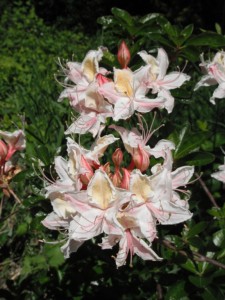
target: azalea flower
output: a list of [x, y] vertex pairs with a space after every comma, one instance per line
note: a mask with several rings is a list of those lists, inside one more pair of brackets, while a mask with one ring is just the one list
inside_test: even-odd
[[199, 87], [204, 86], [209, 86], [218, 84], [218, 86], [214, 91], [212, 97], [210, 98], [210, 102], [215, 105], [215, 98], [225, 98], [225, 52], [223, 51], [219, 51], [221, 52], [217, 52], [212, 61], [204, 61], [204, 57], [202, 53], [201, 58], [201, 62], [200, 66], [202, 70], [205, 74], [202, 78], [196, 85], [194, 90], [197, 90]]
[[145, 83], [141, 81], [136, 80], [135, 74], [131, 70], [127, 68], [122, 70], [114, 68], [114, 82], [109, 82], [99, 87], [99, 93], [103, 95], [108, 101], [114, 105], [114, 115], [113, 120], [117, 121], [121, 119], [126, 119], [132, 116], [135, 111], [143, 113], [149, 112], [155, 108], [164, 108], [164, 100], [161, 98], [151, 99], [145, 96], [149, 90]]
[[164, 49], [159, 48], [157, 58], [149, 54], [145, 50], [138, 53], [144, 61], [146, 65], [137, 70], [135, 74], [139, 81], [145, 81], [146, 86], [150, 89], [153, 94], [158, 93], [158, 97], [164, 99], [165, 103], [165, 107], [170, 114], [174, 106], [174, 99], [171, 94], [169, 90], [175, 89], [179, 87], [186, 81], [191, 77], [184, 73], [175, 71], [170, 73], [167, 76], [166, 74], [169, 64], [168, 56]]
[[75, 107], [80, 103], [78, 102], [84, 100], [86, 90], [90, 84], [94, 82], [96, 77], [98, 73], [106, 74], [107, 70], [99, 67], [99, 62], [103, 56], [103, 52], [101, 48], [97, 50], [90, 50], [86, 55], [82, 63], [74, 62], [67, 62], [66, 67], [67, 68], [61, 67], [66, 76], [65, 83], [69, 81], [73, 83], [63, 91], [59, 97], [59, 101], [65, 98], [69, 98], [71, 103], [72, 107]]
[[[0, 135], [4, 140], [7, 146], [7, 155], [6, 155], [5, 159], [6, 161], [9, 160], [16, 151], [21, 151], [25, 149], [26, 145], [25, 136], [23, 131], [21, 130], [17, 130], [12, 133], [11, 132], [5, 131], [0, 130]], [[2, 147], [5, 145], [3, 141], [1, 141], [1, 146], [2, 150], [4, 148], [4, 152], [6, 151], [6, 147]]]
[[77, 120], [74, 121], [66, 131], [65, 134], [69, 134], [73, 133], [84, 134], [88, 132], [92, 133], [93, 137], [97, 136], [98, 133], [101, 127], [101, 124], [106, 122], [106, 119], [113, 116], [113, 109], [112, 105], [105, 101], [103, 96], [98, 93], [98, 87], [97, 83], [91, 83], [87, 88], [84, 96], [84, 100], [78, 102], [80, 104], [76, 106], [76, 111], [80, 113], [80, 115]]

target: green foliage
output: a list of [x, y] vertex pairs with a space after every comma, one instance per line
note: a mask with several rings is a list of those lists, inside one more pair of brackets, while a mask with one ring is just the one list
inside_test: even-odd
[[[171, 300], [204, 299], [208, 300], [223, 299], [225, 294], [225, 286], [224, 282], [225, 270], [210, 262], [210, 258], [225, 265], [225, 221], [224, 190], [221, 184], [210, 178], [210, 174], [224, 161], [221, 149], [225, 144], [224, 99], [213, 107], [209, 102], [212, 88], [201, 89], [193, 94], [194, 83], [200, 79], [199, 54], [203, 51], [211, 54], [225, 46], [225, 39], [218, 24], [215, 32], [204, 31], [197, 34], [192, 24], [183, 28], [170, 22], [162, 15], [155, 13], [140, 17], [131, 16], [128, 12], [114, 7], [111, 16], [100, 17], [99, 21], [103, 29], [103, 36], [87, 37], [81, 32], [60, 31], [53, 27], [48, 27], [37, 16], [32, 6], [18, 4], [3, 12], [0, 22], [0, 34], [2, 38], [0, 53], [0, 111], [1, 129], [12, 130], [17, 126], [25, 129], [27, 142], [26, 154], [21, 155], [20, 162], [23, 171], [13, 178], [10, 184], [23, 204], [16, 203], [14, 197], [8, 198], [2, 194], [0, 236], [0, 284], [0, 299], [92, 299], [106, 297], [110, 299], [162, 299]], [[197, 175], [203, 174], [201, 178], [216, 200], [219, 208], [213, 206], [198, 179], [191, 185], [192, 195], [190, 202], [190, 209], [193, 213], [193, 218], [184, 225], [170, 226], [160, 226], [158, 242], [153, 244], [153, 248], [165, 259], [161, 262], [145, 262], [135, 257], [132, 268], [125, 266], [118, 271], [115, 267], [110, 251], [102, 251], [90, 242], [65, 262], [59, 247], [64, 243], [65, 236], [63, 232], [50, 232], [40, 223], [51, 210], [51, 204], [43, 196], [43, 172], [51, 181], [56, 175], [51, 170], [55, 155], [65, 155], [64, 131], [71, 118], [68, 103], [56, 103], [61, 89], [54, 79], [53, 73], [57, 73], [57, 57], [71, 58], [74, 53], [74, 60], [81, 60], [89, 49], [95, 49], [100, 42], [109, 48], [102, 62], [111, 66], [116, 60], [116, 49], [120, 39], [125, 39], [130, 47], [132, 56], [132, 65], [139, 66], [141, 61], [133, 54], [143, 49], [155, 51], [159, 47], [164, 47], [169, 52], [172, 68], [188, 61], [185, 72], [192, 76], [192, 80], [182, 89], [173, 92], [176, 105], [171, 115], [161, 111], [156, 118], [155, 127], [162, 123], [167, 125], [156, 133], [157, 138], [167, 138], [175, 142], [176, 148], [173, 154], [177, 166], [186, 164], [196, 166]], [[58, 244], [45, 243], [43, 240], [51, 241], [57, 239], [63, 241]], [[84, 137], [82, 141], [86, 144], [91, 143], [89, 137]], [[163, 244], [161, 240], [166, 240], [170, 246]], [[150, 116], [147, 121], [150, 125], [152, 120]], [[137, 125], [130, 122], [127, 126]], [[154, 145], [154, 135], [151, 141]]]

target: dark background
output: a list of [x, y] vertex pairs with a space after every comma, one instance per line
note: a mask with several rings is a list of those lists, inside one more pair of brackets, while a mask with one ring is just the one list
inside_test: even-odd
[[[36, 12], [39, 17], [43, 18], [45, 23], [51, 25], [55, 25], [60, 28], [71, 29], [83, 28], [87, 34], [88, 33], [93, 34], [98, 28], [96, 21], [98, 17], [111, 14], [111, 8], [116, 7], [127, 10], [132, 15], [146, 15], [147, 13], [156, 12], [164, 14], [169, 19], [171, 23], [185, 25], [192, 23], [197, 27], [209, 30], [214, 30], [216, 21], [224, 30], [225, 24], [225, 0], [139, 0], [91, 0], [31, 0], [30, 2], [35, 6]], [[0, 0], [0, 13], [6, 8], [12, 7], [18, 2], [13, 0], [14, 1]], [[21, 0], [25, 5], [28, 1]]]

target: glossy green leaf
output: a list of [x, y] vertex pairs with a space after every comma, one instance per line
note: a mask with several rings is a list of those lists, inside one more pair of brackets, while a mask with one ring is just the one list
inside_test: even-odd
[[169, 287], [168, 291], [165, 296], [165, 300], [188, 300], [187, 294], [185, 290], [185, 281], [179, 281], [175, 284]]
[[206, 278], [201, 276], [192, 276], [192, 275], [188, 277], [189, 281], [197, 287], [199, 288], [203, 288], [209, 284], [211, 283], [212, 279], [209, 277]]
[[185, 157], [185, 163], [189, 165], [198, 166], [203, 166], [212, 163], [215, 159], [215, 155], [211, 154], [213, 153], [205, 152], [195, 152], [190, 154], [186, 156]]
[[131, 15], [126, 11], [122, 9], [114, 7], [111, 10], [111, 11], [115, 17], [116, 16], [119, 19], [125, 22], [127, 25], [132, 26], [133, 24], [133, 19]]
[[194, 27], [193, 24], [189, 24], [191, 25], [187, 25], [181, 32], [182, 37], [183, 35], [183, 41], [187, 40], [189, 38], [193, 32]]
[[186, 43], [186, 45], [193, 46], [205, 46], [217, 48], [218, 47], [225, 47], [225, 37], [219, 34], [210, 32], [205, 32], [189, 39]]
[[208, 223], [203, 221], [201, 222], [200, 222], [197, 224], [191, 227], [189, 231], [188, 230], [187, 238], [189, 238], [193, 237], [197, 235], [203, 231], [207, 228], [208, 224]]
[[169, 136], [169, 140], [171, 140], [175, 143], [176, 147], [175, 151], [174, 152], [174, 157], [175, 159], [179, 159], [184, 157], [189, 154], [193, 151], [197, 151], [203, 142], [207, 139], [208, 135], [206, 132], [198, 132], [194, 133], [189, 131], [189, 126], [185, 126], [180, 132], [175, 132]]

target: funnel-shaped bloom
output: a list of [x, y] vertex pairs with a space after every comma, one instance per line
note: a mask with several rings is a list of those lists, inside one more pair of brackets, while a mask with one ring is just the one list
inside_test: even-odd
[[218, 84], [218, 86], [214, 91], [212, 97], [210, 98], [210, 102], [214, 104], [215, 104], [215, 98], [225, 98], [225, 52], [223, 51], [219, 51], [221, 52], [217, 52], [212, 61], [209, 61], [205, 62], [204, 60], [203, 53], [201, 56], [201, 62], [200, 66], [202, 70], [205, 74], [201, 79], [195, 86], [195, 90], [202, 86], [208, 86]]
[[169, 64], [168, 56], [164, 49], [159, 48], [157, 58], [149, 54], [145, 50], [138, 53], [147, 65], [143, 67], [136, 71], [136, 76], [141, 82], [145, 78], [146, 85], [150, 89], [153, 94], [158, 93], [158, 96], [163, 98], [165, 101], [165, 107], [169, 113], [172, 111], [174, 104], [174, 99], [169, 91], [175, 89], [179, 87], [186, 81], [191, 77], [184, 73], [180, 72], [172, 72], [167, 75], [166, 74]]
[[155, 108], [164, 108], [164, 100], [161, 98], [151, 99], [146, 96], [148, 89], [144, 82], [136, 80], [133, 72], [129, 69], [124, 69], [122, 70], [114, 68], [114, 82], [110, 82], [103, 85], [99, 88], [99, 93], [101, 93], [108, 101], [114, 105], [114, 115], [113, 120], [117, 121], [121, 119], [126, 119], [133, 115], [134, 112], [137, 111], [143, 113], [149, 112]]

